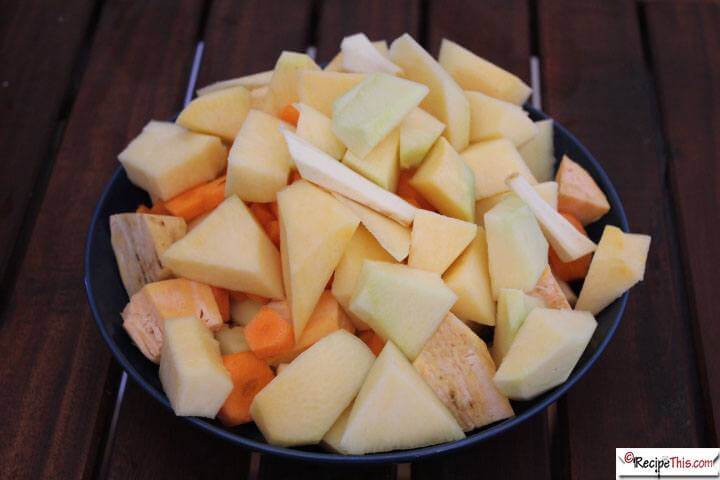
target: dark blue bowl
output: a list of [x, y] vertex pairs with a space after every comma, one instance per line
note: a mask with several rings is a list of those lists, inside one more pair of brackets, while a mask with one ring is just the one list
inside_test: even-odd
[[[170, 409], [170, 404], [162, 389], [158, 375], [158, 367], [143, 356], [123, 329], [120, 314], [128, 299], [120, 279], [110, 241], [108, 217], [116, 213], [134, 211], [138, 204], [149, 201], [147, 195], [129, 182], [122, 168], [118, 168], [106, 186], [94, 212], [87, 239], [85, 254], [85, 285], [92, 313], [102, 336], [116, 359], [134, 381], [159, 402]], [[423, 448], [362, 456], [348, 456], [326, 453], [318, 447], [294, 448], [282, 448], [267, 444], [253, 423], [229, 429], [216, 421], [195, 417], [182, 417], [196, 426], [243, 447], [278, 456], [315, 462], [360, 464], [411, 462], [458, 450], [480, 442], [513, 428], [543, 410], [556, 401], [588, 371], [606, 347], [619, 325], [628, 297], [626, 293], [597, 316], [598, 326], [589, 345], [568, 380], [563, 384], [531, 401], [512, 403], [517, 416], [469, 433], [466, 439]], [[554, 142], [557, 159], [565, 153], [589, 171], [606, 194], [611, 206], [611, 212], [589, 228], [588, 234], [597, 241], [605, 225], [609, 223], [627, 231], [627, 220], [620, 200], [610, 180], [600, 165], [589, 152], [569, 131], [555, 121]], [[544, 113], [526, 107], [534, 121], [548, 118]]]

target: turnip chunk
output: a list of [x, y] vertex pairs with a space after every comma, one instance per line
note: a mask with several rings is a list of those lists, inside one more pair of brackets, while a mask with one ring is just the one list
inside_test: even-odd
[[417, 209], [412, 205], [393, 193], [382, 188], [320, 150], [288, 130], [283, 130], [289, 150], [302, 177], [328, 190], [338, 193], [393, 219], [406, 226], [412, 223]]
[[597, 245], [579, 232], [561, 215], [546, 203], [526, 179], [515, 173], [506, 178], [506, 185], [528, 206], [535, 216], [550, 244], [563, 262], [570, 262], [596, 250]]
[[341, 48], [343, 55], [343, 67], [347, 72], [366, 73], [382, 72], [395, 75], [403, 71], [402, 69], [380, 53], [364, 33], [359, 33], [344, 38], [341, 43]]

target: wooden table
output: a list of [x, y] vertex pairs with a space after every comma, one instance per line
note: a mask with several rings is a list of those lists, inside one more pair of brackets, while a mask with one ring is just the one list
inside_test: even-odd
[[[720, 228], [720, 4], [716, 2], [525, 0], [460, 1], [160, 0], [146, 1], [2, 0], [0, 12], [0, 354], [0, 478], [42, 478], [368, 478], [612, 478], [615, 446], [717, 446], [720, 423], [720, 356], [715, 345], [720, 338]], [[407, 30], [435, 54], [442, 37], [449, 37], [530, 81], [530, 56], [538, 57], [543, 109], [578, 135], [608, 171], [623, 200], [633, 230], [654, 236], [645, 281], [633, 291], [620, 329], [599, 362], [558, 404], [554, 414], [541, 414], [510, 433], [457, 454], [413, 465], [350, 469], [300, 463], [255, 455], [206, 435], [174, 417], [130, 381], [117, 415], [113, 416], [121, 373], [99, 336], [87, 306], [82, 281], [82, 251], [89, 219], [102, 187], [117, 164], [116, 155], [150, 118], [167, 119], [181, 108], [198, 42], [205, 44], [197, 85], [271, 68], [281, 49], [301, 51], [315, 45], [319, 61], [331, 59], [344, 35], [360, 31], [389, 41]]]

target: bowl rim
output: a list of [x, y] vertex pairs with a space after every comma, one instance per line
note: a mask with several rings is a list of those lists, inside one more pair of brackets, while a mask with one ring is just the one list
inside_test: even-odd
[[[629, 296], [627, 290], [618, 300], [619, 308], [605, 336], [585, 363], [576, 367], [566, 381], [545, 395], [539, 402], [530, 406], [520, 414], [468, 435], [463, 439], [425, 447], [364, 455], [344, 455], [275, 446], [248, 438], [218, 426], [205, 419], [197, 417], [180, 417], [196, 427], [244, 448], [284, 458], [319, 463], [355, 465], [365, 465], [413, 462], [463, 449], [515, 428], [520, 424], [538, 414], [561, 397], [584, 376], [596, 362], [614, 336], [623, 316]], [[105, 327], [97, 305], [89, 268], [94, 236], [98, 222], [107, 220], [100, 218], [101, 212], [114, 183], [122, 173], [122, 166], [118, 166], [105, 186], [94, 210], [86, 239], [83, 258], [83, 281], [93, 317], [103, 339], [115, 359], [134, 381], [147, 393], [172, 412], [172, 408], [166, 396], [143, 378], [113, 340]], [[624, 208], [617, 192], [607, 173], [585, 146], [572, 133], [553, 118], [554, 133], [557, 129], [572, 141], [593, 166], [599, 179], [606, 187], [604, 191], [619, 218], [619, 228], [627, 233], [629, 228]], [[547, 114], [526, 104], [525, 109], [540, 120], [552, 119]]]

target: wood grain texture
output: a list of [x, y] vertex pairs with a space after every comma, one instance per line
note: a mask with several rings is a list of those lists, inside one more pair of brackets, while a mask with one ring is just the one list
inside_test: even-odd
[[610, 478], [614, 471], [614, 449], [619, 446], [698, 446], [703, 440], [700, 392], [695, 366], [684, 287], [665, 181], [666, 165], [658, 132], [651, 87], [644, 63], [640, 29], [634, 3], [621, 1], [568, 1], [540, 1], [538, 9], [545, 110], [576, 134], [606, 169], [623, 201], [632, 231], [650, 234], [653, 238], [644, 282], [634, 288], [620, 328], [604, 354], [584, 379], [569, 392], [566, 403], [569, 429], [570, 469], [572, 478]]
[[[442, 38], [448, 38], [519, 76], [529, 84], [530, 36], [528, 2], [520, 0], [512, 1], [496, 0], [486, 2], [460, 1], [433, 1], [429, 3], [427, 34], [427, 45], [432, 53], [437, 54]], [[416, 465], [413, 471], [415, 478], [467, 478], [473, 475], [481, 475], [487, 479], [519, 478], [548, 479], [552, 477], [550, 457], [551, 443], [548, 414], [544, 412], [510, 432], [460, 452]]]
[[454, 454], [423, 462], [419, 462], [413, 465], [413, 476], [414, 480], [448, 479], [466, 479], [471, 478], [494, 479], [551, 479], [551, 471], [546, 416], [539, 414], [518, 426], [518, 427], [499, 436]]
[[94, 470], [99, 441], [106, 421], [105, 390], [110, 356], [89, 313], [83, 288], [83, 266], [82, 253], [88, 223], [102, 187], [117, 164], [116, 155], [150, 118], [166, 118], [176, 110], [182, 99], [183, 88], [190, 64], [200, 10], [200, 1], [164, 1], [152, 2], [110, 1], [105, 4], [93, 41], [88, 63], [62, 142], [21, 270], [2, 320], [0, 347], [5, 359], [0, 365], [3, 393], [0, 397], [0, 413], [13, 420], [0, 422], [0, 464], [3, 478], [81, 478], [90, 476]]
[[[244, 478], [249, 472], [250, 452], [202, 432], [176, 417], [136, 387], [124, 400], [119, 418], [112, 458], [109, 465], [109, 478], [156, 478], [163, 476], [177, 478]], [[205, 26], [205, 49], [200, 71], [198, 85], [271, 68], [282, 50], [306, 51], [306, 28], [310, 23], [310, 2], [271, 2], [249, 1], [241, 5], [229, 0], [219, 0], [212, 3]], [[292, 22], [277, 22], [284, 13], [291, 10], [297, 14]], [[157, 449], [156, 445], [172, 442], [172, 447]]]
[[263, 480], [295, 480], [299, 479], [330, 480], [338, 479], [349, 480], [363, 480], [367, 479], [380, 480], [395, 480], [395, 465], [362, 467], [318, 464], [263, 456], [260, 463], [259, 478]]
[[389, 45], [396, 38], [406, 32], [417, 38], [420, 30], [420, 24], [421, 4], [420, 0], [402, 0], [391, 2], [376, 0], [357, 2], [350, 2], [342, 0], [329, 0], [323, 2], [319, 15], [316, 37], [319, 61], [328, 62], [339, 52], [342, 39], [346, 36], [360, 32], [364, 33], [372, 40], [386, 40]]
[[198, 79], [198, 87], [230, 78], [272, 69], [283, 49], [304, 53], [309, 45], [312, 9], [312, 2], [308, 0], [250, 0], [242, 2], [236, 2], [228, 0], [213, 1], [205, 27], [205, 52]]
[[[60, 126], [60, 118], [64, 100], [70, 91], [72, 73], [91, 18], [93, 3], [81, 0], [30, 0], [21, 2], [0, 1], [0, 115], [0, 226], [0, 283], [5, 277], [5, 272], [17, 242], [20, 230], [33, 197], [41, 197], [46, 182], [42, 181], [36, 190], [36, 184], [42, 172], [52, 168], [51, 153], [56, 131]], [[19, 257], [25, 250], [20, 244], [17, 253]], [[19, 263], [16, 257], [12, 263]]]
[[119, 419], [112, 456], [108, 466], [108, 479], [149, 479], [167, 478], [180, 479], [221, 479], [226, 478], [241, 479], [246, 477], [249, 466], [249, 452], [213, 436], [194, 427], [176, 416], [142, 391], [139, 386], [129, 382], [125, 398], [125, 406], [142, 406], [142, 408], [123, 408], [123, 413]]
[[716, 2], [650, 3], [645, 8], [649, 45], [663, 121], [663, 129], [669, 152], [669, 176], [675, 210], [678, 214], [679, 230], [693, 317], [695, 321], [695, 342], [703, 377], [703, 386], [706, 396], [706, 417], [711, 437], [708, 442], [718, 445], [720, 429], [720, 357], [717, 353], [715, 344], [720, 335], [720, 303], [716, 299], [717, 287], [720, 283], [720, 247], [718, 243], [720, 236], [720, 143], [718, 132], [720, 121], [720, 5]]
[[451, 1], [431, 0], [426, 17], [428, 19], [426, 48], [435, 56], [439, 53], [440, 41], [444, 38], [454, 41], [467, 48], [476, 54], [521, 77], [526, 83], [530, 84], [529, 63], [531, 39], [530, 34], [530, 14], [527, 1], [513, 0], [489, 0], [480, 2], [471, 0], [455, 0]]

